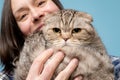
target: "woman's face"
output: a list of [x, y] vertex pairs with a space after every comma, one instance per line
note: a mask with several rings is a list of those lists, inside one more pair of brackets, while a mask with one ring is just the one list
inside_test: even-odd
[[28, 34], [33, 32], [37, 30], [41, 30], [40, 29], [43, 25], [44, 24], [42, 20], [43, 20], [43, 19], [46, 15], [55, 11], [58, 11], [59, 9], [56, 5], [52, 0], [11, 0], [11, 5], [13, 13], [13, 15], [14, 15], [20, 29], [26, 37]]

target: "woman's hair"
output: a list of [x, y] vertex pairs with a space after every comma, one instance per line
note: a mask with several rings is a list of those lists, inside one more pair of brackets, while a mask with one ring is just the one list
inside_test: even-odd
[[63, 8], [63, 6], [59, 0], [52, 0], [59, 8], [61, 11]]
[[[1, 23], [0, 40], [0, 56], [1, 62], [4, 66], [4, 71], [7, 72], [8, 72], [14, 69], [15, 66], [13, 64], [14, 59], [18, 57], [19, 57], [20, 51], [22, 48], [25, 40], [24, 37], [23, 33], [21, 32], [18, 26], [14, 16], [12, 12], [11, 4], [11, 0], [4, 0], [4, 3], [2, 13]], [[51, 0], [61, 9], [63, 9], [63, 7], [60, 2], [59, 0]]]
[[1, 62], [4, 66], [5, 67], [4, 70], [6, 71], [10, 71], [12, 70], [14, 66], [13, 67], [12, 63], [14, 59], [15, 58], [19, 56], [19, 53], [22, 48], [24, 41], [24, 37], [22, 36], [24, 36], [20, 30], [13, 15], [11, 7], [11, 0], [3, 0], [5, 1], [4, 4], [2, 14], [1, 26], [0, 41], [0, 56]]

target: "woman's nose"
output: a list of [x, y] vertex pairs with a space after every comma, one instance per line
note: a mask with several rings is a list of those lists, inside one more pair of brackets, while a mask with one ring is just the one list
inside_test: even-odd
[[35, 24], [35, 22], [39, 22], [44, 16], [44, 12], [42, 11], [36, 10], [38, 9], [33, 9], [32, 12], [32, 20]]

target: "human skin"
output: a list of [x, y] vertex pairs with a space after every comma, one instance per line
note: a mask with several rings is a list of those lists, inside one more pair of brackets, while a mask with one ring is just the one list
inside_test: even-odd
[[[56, 11], [60, 10], [52, 0], [18, 0], [20, 1], [16, 0], [11, 0], [11, 5], [13, 13], [14, 16], [20, 29], [23, 33], [26, 36], [33, 32], [37, 30], [40, 30], [41, 28], [44, 24], [42, 20], [43, 20], [43, 19], [46, 15]], [[47, 50], [42, 53], [40, 53], [40, 54], [33, 62], [33, 64], [32, 64], [30, 69], [26, 80], [50, 80], [53, 75], [53, 74], [55, 70], [59, 64], [64, 58], [65, 55], [61, 52], [56, 53], [56, 54], [44, 67], [44, 65], [47, 61], [52, 55], [53, 54], [53, 50], [51, 49], [49, 49]], [[78, 65], [78, 61], [77, 59], [73, 59], [66, 68], [62, 71], [60, 73], [56, 78], [55, 80], [67, 80], [70, 76], [77, 66]], [[78, 77], [73, 80], [82, 80], [81, 77]]]

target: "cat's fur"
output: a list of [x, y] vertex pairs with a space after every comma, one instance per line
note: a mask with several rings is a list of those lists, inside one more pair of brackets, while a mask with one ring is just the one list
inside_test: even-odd
[[91, 23], [92, 21], [92, 17], [88, 14], [86, 13], [73, 10], [61, 10], [61, 11], [48, 15], [45, 19], [45, 24], [41, 31], [37, 32], [32, 34], [26, 38], [24, 46], [22, 51], [20, 54], [19, 63], [18, 61], [17, 67], [15, 70], [15, 80], [25, 80], [30, 67], [30, 66], [35, 58], [35, 57], [39, 55], [39, 53], [49, 48], [54, 48], [55, 52], [54, 55], [56, 52], [56, 51], [60, 50], [65, 53], [66, 56], [59, 66], [54, 74], [53, 80], [55, 77], [55, 76], [67, 66], [71, 59], [75, 57], [78, 58], [79, 62], [79, 64], [76, 70], [71, 76], [69, 80], [73, 80], [74, 77], [80, 75], [84, 76], [84, 80], [114, 80], [113, 71], [113, 66], [110, 60], [106, 50], [100, 38], [93, 27]]

